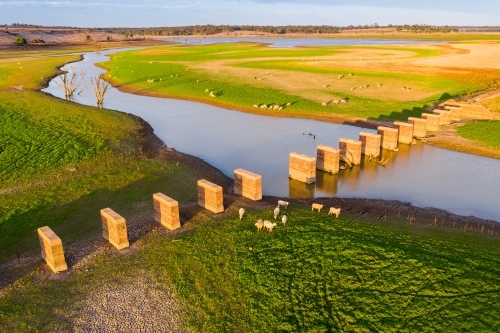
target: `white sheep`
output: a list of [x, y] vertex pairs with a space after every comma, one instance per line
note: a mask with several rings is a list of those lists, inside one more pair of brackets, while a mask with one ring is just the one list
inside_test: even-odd
[[205, 89], [205, 92], [209, 92], [209, 89]]
[[278, 110], [280, 111], [284, 108], [280, 106]]
[[406, 90], [406, 87], [404, 86], [403, 85], [402, 90]]
[[279, 206], [275, 208], [274, 211], [274, 216], [275, 220], [276, 220], [279, 214], [280, 210]]
[[341, 211], [341, 208], [338, 208], [330, 207], [328, 215], [334, 215], [332, 214], [336, 215], [336, 218], [338, 218]]
[[338, 78], [339, 80], [343, 78], [345, 75], [339, 75]]
[[377, 87], [382, 87], [382, 84], [378, 84]]
[[253, 107], [255, 108], [259, 108], [257, 107], [259, 106], [254, 104]]
[[272, 232], [273, 228], [277, 226], [277, 224], [275, 223], [271, 223], [270, 221], [266, 220], [264, 222], [264, 227], [270, 231], [268, 232]]
[[287, 221], [287, 217], [288, 216], [284, 215], [282, 217], [282, 224], [285, 225]]
[[288, 102], [286, 105], [286, 106], [290, 106], [292, 104]]
[[346, 99], [341, 99], [338, 101], [342, 104], [345, 104], [349, 101]]
[[278, 200], [278, 207], [282, 206], [286, 208], [284, 209], [286, 209], [289, 203], [289, 202], [284, 201], [282, 200]]
[[258, 231], [260, 231], [263, 227], [264, 226], [264, 222], [260, 219], [255, 223], [256, 228], [257, 226]]
[[339, 104], [340, 100], [333, 100], [333, 104]]
[[325, 107], [327, 104], [328, 103], [323, 102], [322, 101], [321, 106]]
[[240, 208], [239, 211], [239, 216], [240, 220], [242, 219], [245, 212], [245, 209], [244, 208]]
[[352, 91], [356, 89], [356, 87], [352, 87], [351, 90]]
[[273, 109], [279, 109], [279, 105], [275, 105], [274, 104]]
[[314, 209], [318, 209], [317, 210], [319, 213], [320, 211], [323, 207], [323, 205], [322, 204], [314, 203], [312, 205], [312, 211], [314, 211]]

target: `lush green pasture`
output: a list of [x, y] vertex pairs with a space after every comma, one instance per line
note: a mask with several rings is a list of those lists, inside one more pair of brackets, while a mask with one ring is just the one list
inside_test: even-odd
[[459, 135], [465, 138], [478, 141], [485, 144], [490, 147], [500, 149], [500, 121], [480, 120], [475, 120], [469, 123], [468, 123], [463, 126], [459, 127], [457, 131]]
[[[38, 252], [36, 228], [47, 225], [54, 229], [68, 244], [98, 235], [101, 228], [99, 224], [99, 209], [110, 206], [125, 214], [140, 214], [145, 207], [142, 203], [149, 202], [152, 193], [169, 190], [174, 191], [180, 202], [196, 199], [196, 192], [188, 184], [195, 186], [197, 176], [184, 166], [176, 166], [174, 161], [150, 159], [138, 154], [143, 139], [140, 134], [141, 124], [126, 114], [79, 105], [58, 99], [32, 90], [41, 88], [46, 81], [57, 72], [57, 67], [69, 61], [78, 60], [80, 55], [29, 59], [0, 59], [0, 97], [0, 263], [11, 260], [18, 254], [23, 255]], [[11, 86], [23, 85], [23, 91], [13, 92]]]
[[[436, 56], [440, 51], [423, 48], [365, 47], [329, 47], [276, 49], [261, 45], [240, 43], [195, 46], [170, 46], [123, 52], [113, 56], [111, 60], [100, 64], [108, 70], [107, 79], [136, 93], [168, 96], [176, 98], [192, 99], [246, 111], [306, 117], [336, 118], [349, 117], [384, 119], [405, 119], [409, 116], [419, 116], [426, 106], [441, 100], [479, 90], [483, 87], [483, 83], [467, 80], [458, 77], [422, 74], [412, 74], [382, 69], [368, 69], [355, 70], [357, 82], [370, 83], [372, 91], [378, 82], [391, 87], [395, 92], [367, 93], [358, 90], [351, 91], [351, 86], [336, 86], [338, 75], [352, 73], [352, 69], [335, 66], [336, 56], [345, 57], [352, 53], [353, 60], [357, 60], [358, 52], [375, 52], [377, 58], [383, 59], [381, 55], [404, 51], [407, 59]], [[279, 71], [278, 75], [308, 76], [309, 80], [317, 80], [315, 86], [306, 85], [298, 90], [292, 84], [288, 89], [285, 84], [269, 83], [269, 73], [274, 70]], [[393, 98], [401, 93], [401, 86], [412, 86], [418, 93], [419, 98]], [[281, 112], [252, 108], [261, 104], [278, 104], [284, 108]], [[349, 98], [348, 104], [333, 104], [323, 108], [320, 103], [328, 99]], [[310, 57], [327, 57], [333, 66], [312, 65], [307, 60], [319, 59]], [[262, 82], [253, 78], [257, 76], [268, 76]], [[329, 89], [320, 89], [326, 83], [333, 85]], [[207, 89], [214, 92], [215, 98], [209, 96]], [[285, 107], [286, 103], [293, 103], [292, 107]], [[310, 97], [315, 94], [320, 97], [314, 99]], [[232, 70], [240, 72], [234, 76]], [[246, 77], [241, 71], [248, 71]]]
[[313, 213], [306, 207], [291, 207], [285, 211], [289, 220], [286, 226], [278, 225], [273, 232], [257, 231], [253, 224], [259, 218], [272, 219], [272, 211], [250, 210], [241, 222], [235, 215], [217, 218], [200, 213], [184, 225], [186, 232], [168, 237], [163, 233], [152, 233], [142, 239], [140, 248], [130, 256], [96, 256], [86, 271], [80, 271], [62, 281], [40, 281], [35, 277], [26, 277], [16, 282], [15, 289], [0, 301], [0, 326], [13, 332], [28, 327], [45, 331], [70, 328], [71, 314], [75, 314], [74, 303], [95, 289], [109, 282], [125, 283], [136, 275], [148, 272], [153, 280], [166, 287], [173, 285], [177, 295], [189, 309], [185, 313], [194, 332], [437, 332], [492, 332], [500, 330], [500, 298], [499, 293], [500, 269], [498, 240], [479, 235], [445, 231], [437, 227], [403, 226], [399, 224], [358, 222], [347, 217], [334, 218], [323, 213]]

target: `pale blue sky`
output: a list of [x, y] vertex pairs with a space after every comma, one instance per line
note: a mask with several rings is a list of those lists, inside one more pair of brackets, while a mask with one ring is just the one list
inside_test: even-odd
[[396, 24], [462, 25], [479, 25], [500, 26], [500, 0], [482, 1], [466, 1], [462, 0], [452, 1], [426, 0], [409, 1], [381, 0], [377, 1], [359, 0], [339, 0], [335, 1], [319, 0], [198, 0], [191, 1], [177, 0], [132, 0], [119, 1], [101, 0], [79, 1], [70, 0], [66, 1], [0, 1], [0, 24], [25, 23], [44, 25], [52, 25], [90, 27], [141, 27], [215, 24], [282, 25], [333, 25], [340, 26], [378, 23], [379, 25]]

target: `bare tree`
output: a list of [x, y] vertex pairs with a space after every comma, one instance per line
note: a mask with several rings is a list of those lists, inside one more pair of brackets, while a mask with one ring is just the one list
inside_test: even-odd
[[85, 72], [83, 68], [79, 70], [73, 67], [70, 67], [69, 70], [65, 71], [58, 76], [60, 82], [55, 80], [54, 82], [62, 87], [65, 95], [67, 99], [71, 99], [75, 90], [79, 87], [83, 80], [85, 76]]
[[103, 107], [103, 101], [106, 93], [109, 88], [110, 84], [110, 83], [103, 79], [101, 74], [101, 76], [100, 76], [96, 78], [91, 78], [91, 81], [94, 92], [96, 98], [97, 106], [101, 108]]

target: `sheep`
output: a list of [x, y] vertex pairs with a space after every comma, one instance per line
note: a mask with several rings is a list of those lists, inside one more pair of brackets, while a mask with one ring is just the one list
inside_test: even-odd
[[354, 76], [354, 74], [352, 73], [350, 73], [349, 76]]
[[382, 84], [378, 84], [377, 87], [382, 87]]
[[282, 224], [285, 225], [287, 221], [287, 217], [288, 216], [284, 215], [282, 217]]
[[172, 78], [173, 76], [171, 73], [170, 77]]
[[260, 107], [260, 108], [267, 109], [267, 105], [266, 104], [262, 104]]
[[286, 209], [289, 203], [289, 202], [284, 201], [282, 200], [278, 200], [278, 207], [282, 206], [286, 208], [284, 209]]
[[255, 108], [259, 108], [257, 107], [259, 106], [254, 104], [253, 107]]
[[244, 208], [240, 208], [239, 211], [239, 216], [240, 220], [242, 219], [245, 212], [245, 209]]
[[289, 103], [286, 103], [286, 105], [287, 107], [292, 105], [290, 104], [292, 103], [287, 102]]
[[345, 104], [349, 101], [348, 100], [343, 98], [344, 99], [341, 99], [339, 100], [341, 104]]
[[352, 91], [356, 89], [356, 87], [352, 87], [351, 90]]
[[279, 206], [275, 208], [274, 211], [274, 216], [275, 220], [276, 220], [279, 214], [280, 210]]
[[205, 92], [209, 92], [209, 89], [205, 89]]
[[341, 208], [338, 208], [330, 207], [328, 215], [336, 215], [336, 218], [338, 218], [341, 211]]
[[277, 110], [275, 109], [279, 109], [280, 106], [278, 105], [274, 105], [273, 108], [273, 109]]
[[411, 88], [409, 87], [406, 88], [407, 91], [411, 91]]
[[340, 100], [333, 100], [334, 105], [335, 104], [339, 104]]
[[343, 78], [345, 75], [339, 75], [338, 78], [339, 80]]
[[406, 90], [406, 87], [404, 86], [403, 85], [402, 90]]
[[276, 227], [277, 224], [275, 223], [271, 223], [270, 221], [266, 220], [264, 222], [264, 227], [270, 231], [268, 232], [272, 232], [273, 228]]
[[284, 108], [280, 106], [278, 110], [280, 111]]
[[322, 204], [314, 203], [312, 205], [312, 211], [314, 211], [314, 209], [318, 209], [317, 210], [319, 213], [320, 211], [323, 207], [323, 205]]
[[324, 102], [320, 104], [322, 105], [321, 106], [325, 107], [325, 106], [328, 104]]
[[260, 231], [263, 227], [264, 226], [264, 222], [260, 219], [255, 223], [256, 228], [257, 226], [258, 231]]

